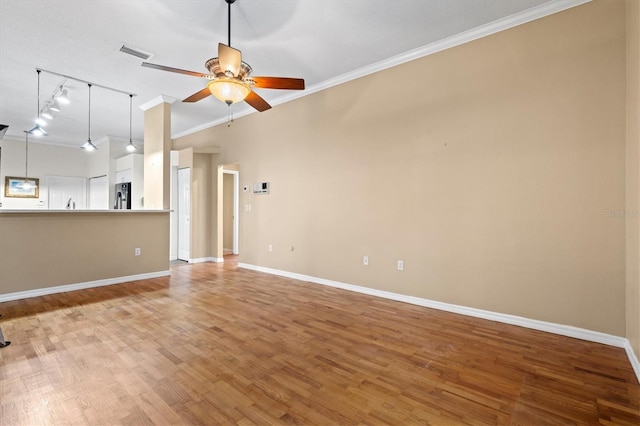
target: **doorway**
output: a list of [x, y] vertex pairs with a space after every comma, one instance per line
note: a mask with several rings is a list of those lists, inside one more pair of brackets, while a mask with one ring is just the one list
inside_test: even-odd
[[191, 170], [190, 168], [184, 168], [182, 169], [178, 169], [177, 184], [178, 192], [178, 206], [177, 210], [178, 216], [178, 260], [190, 261], [190, 209], [191, 205], [190, 200], [191, 196], [190, 192]]
[[109, 184], [107, 175], [89, 178], [89, 209], [96, 210], [109, 210]]

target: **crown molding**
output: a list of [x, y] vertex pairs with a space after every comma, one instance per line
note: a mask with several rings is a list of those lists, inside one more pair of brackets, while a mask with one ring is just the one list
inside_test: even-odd
[[[589, 2], [593, 0], [554, 0], [549, 2], [497, 20], [475, 28], [406, 52], [324, 81], [310, 86], [302, 91], [298, 91], [277, 97], [269, 101], [273, 107], [344, 83], [436, 53], [533, 21]], [[174, 140], [227, 122], [227, 119], [219, 119], [175, 134], [170, 137]], [[233, 113], [238, 118], [257, 112], [249, 107]]]
[[154, 107], [163, 103], [173, 104], [175, 102], [179, 100], [176, 98], [165, 95], [161, 95], [139, 106], [140, 110], [146, 111]]

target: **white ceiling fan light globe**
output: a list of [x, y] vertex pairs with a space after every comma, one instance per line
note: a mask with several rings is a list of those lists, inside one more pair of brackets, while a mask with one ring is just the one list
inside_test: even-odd
[[211, 80], [207, 85], [212, 95], [221, 101], [230, 104], [242, 101], [248, 96], [251, 91], [250, 86], [243, 82], [237, 79], [224, 77]]

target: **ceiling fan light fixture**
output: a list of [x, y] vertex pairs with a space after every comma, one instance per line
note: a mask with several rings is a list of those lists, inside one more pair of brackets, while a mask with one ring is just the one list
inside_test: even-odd
[[251, 91], [251, 87], [242, 81], [233, 78], [221, 77], [222, 78], [217, 78], [210, 81], [207, 86], [213, 96], [229, 105], [242, 101], [248, 96]]

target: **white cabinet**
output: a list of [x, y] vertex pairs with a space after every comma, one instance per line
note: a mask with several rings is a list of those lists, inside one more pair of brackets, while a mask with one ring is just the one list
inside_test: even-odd
[[120, 170], [116, 172], [116, 183], [123, 183], [132, 182], [133, 180], [133, 168], [129, 168], [124, 170]]

